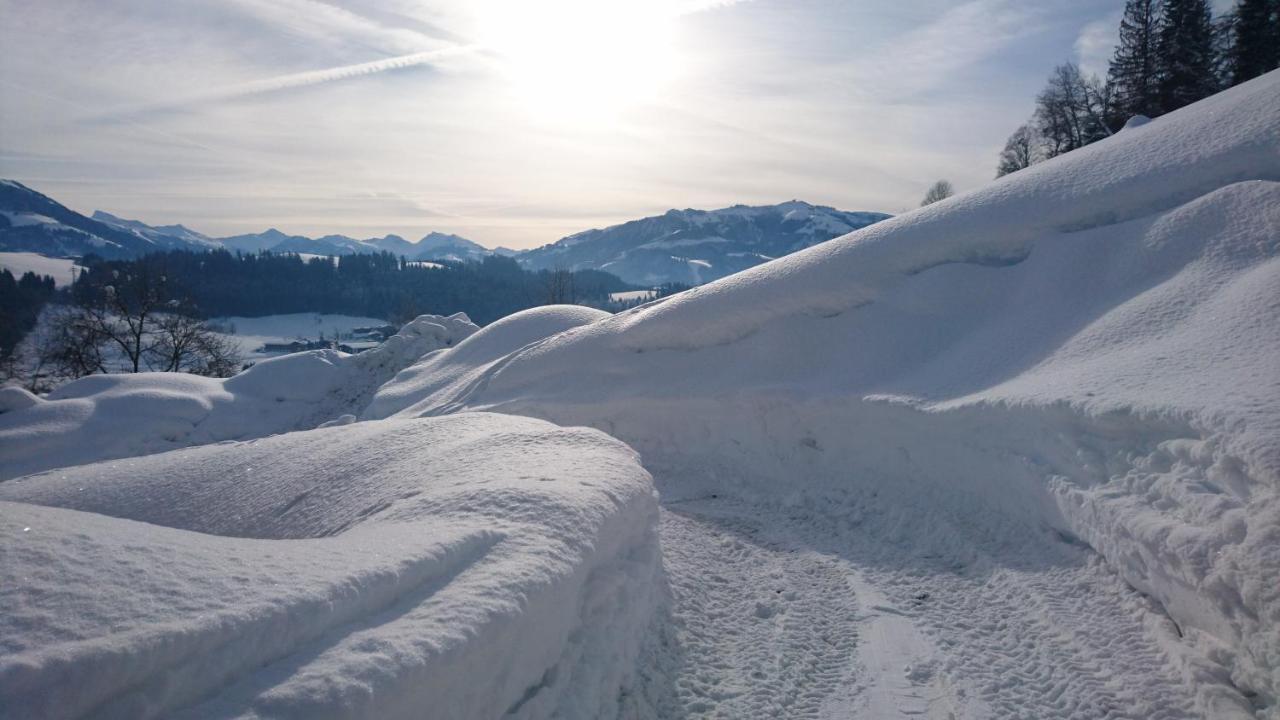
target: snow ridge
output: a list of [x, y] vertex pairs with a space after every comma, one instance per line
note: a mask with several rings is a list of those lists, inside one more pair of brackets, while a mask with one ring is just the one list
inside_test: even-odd
[[0, 624], [0, 717], [418, 717], [429, 706], [433, 717], [496, 717], [515, 707], [519, 717], [542, 718], [569, 707], [582, 717], [600, 715], [630, 683], [642, 630], [652, 614], [660, 589], [651, 482], [628, 448], [596, 431], [562, 429], [529, 419], [471, 414], [435, 420], [371, 422], [90, 465], [3, 483], [3, 510], [0, 596], [7, 610]]

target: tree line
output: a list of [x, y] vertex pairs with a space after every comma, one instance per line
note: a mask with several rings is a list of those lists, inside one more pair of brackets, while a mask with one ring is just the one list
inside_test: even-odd
[[525, 270], [513, 259], [495, 256], [473, 263], [409, 261], [387, 252], [305, 260], [294, 254], [174, 251], [128, 260], [85, 259], [88, 267], [71, 289], [78, 301], [115, 282], [122, 274], [135, 276], [145, 273], [165, 277], [169, 287], [178, 289], [189, 312], [202, 317], [255, 316], [307, 312], [377, 317], [400, 323], [424, 313], [446, 315], [462, 311], [481, 326], [522, 309], [553, 303], [570, 303], [608, 307], [610, 293], [634, 289], [615, 276], [601, 271]]
[[1127, 0], [1119, 31], [1119, 41], [1104, 78], [1086, 76], [1074, 62], [1057, 65], [1037, 99], [1033, 117], [1010, 136], [998, 159], [997, 178], [1118, 133], [1132, 117], [1155, 118], [1280, 67], [1280, 0], [1239, 0], [1232, 10], [1215, 19], [1206, 0]]
[[[0, 374], [36, 390], [45, 390], [65, 380], [96, 373], [166, 371], [228, 377], [243, 367], [236, 346], [207, 320], [222, 316], [257, 316], [306, 312], [379, 317], [398, 325], [422, 314], [450, 315], [461, 310], [481, 326], [517, 311], [548, 304], [582, 304], [617, 311], [636, 303], [611, 302], [610, 294], [637, 289], [603, 271], [525, 270], [513, 259], [496, 256], [470, 263], [409, 261], [388, 253], [304, 259], [295, 254], [210, 252], [176, 250], [125, 260], [108, 260], [90, 255], [80, 261], [86, 268], [69, 288], [55, 289], [53, 279], [28, 273], [18, 281], [5, 269], [0, 275]], [[15, 357], [18, 344], [35, 327], [36, 332], [22, 358]], [[654, 291], [657, 298], [682, 291], [688, 286], [672, 284]], [[48, 319], [36, 324], [42, 310], [49, 302]]]

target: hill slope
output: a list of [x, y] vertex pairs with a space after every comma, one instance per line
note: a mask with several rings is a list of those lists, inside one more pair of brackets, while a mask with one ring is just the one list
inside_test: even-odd
[[146, 228], [146, 232], [89, 218], [16, 181], [0, 179], [0, 250], [34, 252], [50, 257], [82, 256], [91, 252], [109, 258], [131, 257], [159, 250], [193, 247], [192, 241]]
[[[639, 449], [668, 502], [732, 498], [757, 505], [740, 522], [801, 522], [778, 542], [796, 542], [811, 527], [831, 528], [810, 538], [882, 584], [897, 607], [917, 607], [912, 624], [942, 645], [924, 654], [948, 687], [969, 687], [960, 716], [1100, 717], [1110, 701], [1149, 717], [1187, 708], [1163, 679], [1129, 677], [1133, 692], [1106, 702], [1105, 678], [1157, 665], [1120, 660], [1116, 650], [1068, 642], [1074, 624], [1109, 611], [1087, 608], [1106, 593], [1152, 603], [1147, 624], [1096, 632], [1163, 649], [1170, 667], [1181, 667], [1199, 718], [1275, 716], [1280, 685], [1280, 553], [1280, 150], [1280, 71], [963, 195], [685, 293], [550, 338], [494, 361], [466, 384], [423, 384], [417, 399], [398, 381], [380, 391], [369, 417], [486, 409], [602, 428]], [[1053, 647], [1039, 665], [1032, 654], [1003, 652], [1030, 638]], [[1051, 697], [1001, 676], [1001, 667], [1025, 673], [1032, 685], [1065, 689]], [[1106, 668], [1096, 679], [1053, 669], [1076, 661]], [[1090, 559], [1099, 556], [1119, 579], [1097, 576]], [[1024, 594], [1041, 605], [1008, 603]], [[982, 633], [956, 633], [957, 621]]]

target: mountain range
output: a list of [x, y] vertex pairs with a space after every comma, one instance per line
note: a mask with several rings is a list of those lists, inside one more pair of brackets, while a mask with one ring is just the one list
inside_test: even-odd
[[82, 256], [91, 253], [108, 258], [120, 258], [173, 249], [290, 253], [325, 257], [386, 251], [410, 260], [478, 261], [492, 254], [512, 257], [528, 269], [604, 270], [637, 285], [657, 285], [670, 282], [701, 284], [831, 239], [889, 217], [883, 213], [842, 211], [795, 200], [770, 206], [738, 206], [710, 211], [686, 209], [575, 234], [539, 248], [523, 251], [486, 247], [458, 235], [432, 232], [414, 243], [398, 235], [361, 239], [335, 234], [315, 238], [289, 234], [273, 228], [260, 233], [214, 238], [179, 224], [154, 226], [101, 211], [85, 216], [14, 180], [0, 180], [0, 251], [27, 251], [55, 257]]
[[519, 254], [520, 263], [531, 269], [596, 269], [609, 272], [632, 284], [653, 285], [674, 281], [693, 285], [705, 283], [811, 246], [890, 217], [884, 213], [843, 211], [794, 200], [776, 205], [754, 206], [739, 205], [712, 211], [686, 209], [574, 234], [548, 245]]

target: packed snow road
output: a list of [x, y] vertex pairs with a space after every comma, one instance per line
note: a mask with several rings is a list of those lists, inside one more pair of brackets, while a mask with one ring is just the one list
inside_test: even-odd
[[913, 552], [911, 547], [887, 548], [858, 526], [810, 513], [710, 498], [667, 504], [661, 516], [661, 539], [672, 600], [670, 614], [655, 628], [642, 665], [643, 690], [658, 717], [729, 718], [951, 718], [980, 717], [1129, 718], [1193, 718], [1195, 702], [1178, 668], [1187, 661], [1179, 655], [1176, 626], [1105, 566], [1095, 554], [1066, 539], [1053, 555], [983, 554], [970, 562]]

